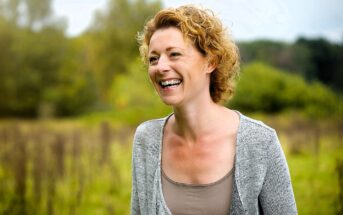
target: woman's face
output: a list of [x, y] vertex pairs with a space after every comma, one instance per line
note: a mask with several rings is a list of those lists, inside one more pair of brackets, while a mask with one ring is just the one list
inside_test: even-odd
[[188, 39], [185, 40], [180, 30], [174, 27], [165, 28], [157, 30], [152, 36], [150, 42], [148, 54], [149, 68], [149, 76], [156, 90], [164, 103], [168, 105], [176, 106], [180, 106], [199, 99], [211, 99], [209, 91], [210, 73], [215, 69], [208, 64], [207, 58], [202, 55], [191, 43]]

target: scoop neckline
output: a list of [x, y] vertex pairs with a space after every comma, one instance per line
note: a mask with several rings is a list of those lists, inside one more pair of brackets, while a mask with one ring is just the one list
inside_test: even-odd
[[[234, 159], [234, 163], [232, 168], [221, 178], [213, 182], [202, 184], [192, 184], [188, 183], [180, 182], [175, 181], [169, 178], [165, 173], [162, 167], [162, 157], [163, 143], [164, 131], [167, 123], [170, 118], [170, 117], [174, 115], [174, 111], [164, 118], [162, 127], [161, 132], [160, 140], [159, 159], [160, 178], [159, 176], [160, 184], [162, 180], [162, 175], [165, 175], [166, 177], [166, 179], [170, 179], [170, 181], [181, 185], [184, 185], [189, 186], [187, 185], [194, 186], [207, 186], [222, 180], [224, 178], [234, 170], [235, 166], [236, 157], [236, 153], [235, 152]], [[242, 119], [242, 115], [239, 111], [235, 110], [231, 110], [237, 113], [239, 119], [237, 131], [235, 144], [236, 150], [237, 152], [238, 142], [238, 138], [241, 128]]]
[[229, 172], [228, 172], [221, 178], [216, 181], [208, 183], [202, 184], [197, 184], [187, 183], [179, 182], [175, 181], [168, 177], [162, 168], [161, 167], [162, 178], [163, 176], [166, 180], [175, 185], [184, 187], [189, 188], [205, 188], [212, 187], [218, 184], [219, 184], [225, 180], [232, 175], [234, 170], [234, 165], [230, 170]]
[[[162, 122], [162, 127], [160, 135], [160, 145], [159, 150], [158, 167], [156, 170], [157, 179], [159, 186], [159, 190], [161, 197], [162, 204], [163, 206], [166, 210], [169, 215], [171, 215], [172, 214], [166, 203], [163, 193], [162, 188], [162, 166], [161, 164], [162, 160], [162, 155], [163, 139], [164, 131], [166, 124], [168, 120], [174, 113], [172, 111], [172, 113], [164, 118]], [[236, 139], [236, 152], [238, 149], [238, 143], [240, 135], [243, 117], [243, 116], [239, 111], [235, 110], [232, 111], [234, 111], [238, 114], [239, 118], [239, 122]], [[237, 155], [235, 152], [235, 162], [233, 168], [236, 169], [236, 163]], [[236, 173], [233, 174], [234, 178]], [[237, 170], [233, 171], [236, 172], [236, 171]]]

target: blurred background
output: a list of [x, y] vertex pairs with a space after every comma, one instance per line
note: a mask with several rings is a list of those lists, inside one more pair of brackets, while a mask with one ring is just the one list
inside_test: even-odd
[[131, 145], [135, 127], [144, 120], [161, 117], [171, 112], [170, 108], [162, 104], [149, 82], [145, 66], [141, 63], [135, 38], [148, 18], [161, 8], [189, 3], [199, 4], [212, 9], [220, 16], [240, 49], [242, 65], [236, 93], [233, 99], [225, 105], [264, 122], [277, 130], [289, 164], [299, 214], [343, 214], [343, 8], [343, 3], [337, 0], [303, 1], [260, 0], [256, 1], [206, 1], [102, 0], [69, 1], [63, 0], [0, 0], [0, 214], [129, 214], [129, 206], [131, 186]]

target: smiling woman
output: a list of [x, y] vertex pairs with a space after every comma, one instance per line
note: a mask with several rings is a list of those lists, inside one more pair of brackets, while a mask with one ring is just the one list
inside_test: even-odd
[[173, 113], [166, 117], [142, 123], [136, 130], [133, 148], [131, 214], [190, 214], [293, 214], [297, 213], [288, 167], [275, 131], [264, 124], [247, 117], [237, 111], [231, 110], [219, 104], [234, 93], [234, 81], [238, 71], [238, 49], [225, 31], [220, 21], [211, 11], [187, 5], [176, 8], [165, 9], [157, 13], [153, 19], [148, 22], [139, 37], [141, 55], [148, 66], [148, 73], [153, 85], [163, 102], [173, 107]]
[[191, 98], [196, 99], [197, 96], [201, 96], [205, 99], [210, 99], [210, 91], [203, 86], [209, 85], [210, 75], [214, 68], [215, 67], [208, 64], [207, 58], [197, 51], [190, 41], [184, 39], [180, 30], [172, 27], [158, 30], [153, 34], [150, 40], [148, 57], [149, 61], [149, 75], [154, 85], [156, 90], [164, 103], [177, 107], [182, 106], [190, 101]]
[[[234, 88], [234, 84], [233, 83], [237, 74], [239, 66], [238, 48], [228, 35], [220, 20], [214, 16], [208, 16], [214, 12], [205, 10], [203, 14], [196, 10], [192, 11], [189, 7], [189, 14], [182, 16], [178, 16], [178, 14], [168, 13], [158, 13], [155, 18], [155, 22], [151, 21], [146, 25], [144, 30], [138, 39], [141, 45], [140, 50], [143, 60], [151, 65], [157, 62], [159, 56], [155, 54], [155, 50], [150, 48], [151, 44], [155, 38], [156, 31], [164, 30], [169, 27], [176, 27], [179, 31], [182, 40], [184, 39], [187, 41], [178, 41], [178, 43], [183, 42], [187, 43], [184, 48], [188, 48], [189, 45], [206, 59], [208, 63], [216, 72], [210, 74], [210, 92], [212, 100], [217, 103], [225, 100], [233, 94]], [[167, 50], [171, 53], [172, 57], [179, 57], [180, 52], [171, 52], [172, 46]], [[172, 38], [172, 36], [164, 35], [168, 38], [163, 38], [163, 40]], [[202, 21], [201, 25], [199, 25], [198, 21]], [[157, 35], [161, 35], [160, 31]], [[159, 43], [156, 45], [163, 45]]]

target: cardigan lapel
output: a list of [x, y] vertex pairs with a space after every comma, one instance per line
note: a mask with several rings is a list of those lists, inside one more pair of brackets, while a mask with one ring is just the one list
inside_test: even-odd
[[244, 133], [244, 129], [242, 129], [244, 126], [244, 116], [240, 113], [238, 112], [240, 119], [239, 126], [236, 139], [236, 145], [235, 164], [233, 190], [232, 196], [231, 213], [229, 214], [244, 214], [245, 209], [244, 208], [243, 201], [242, 201], [245, 197], [242, 195], [246, 192], [243, 192], [243, 185], [241, 180], [243, 176], [244, 177], [245, 177], [242, 165], [242, 153], [244, 153], [244, 149], [242, 145], [242, 136], [244, 136], [243, 131]]

